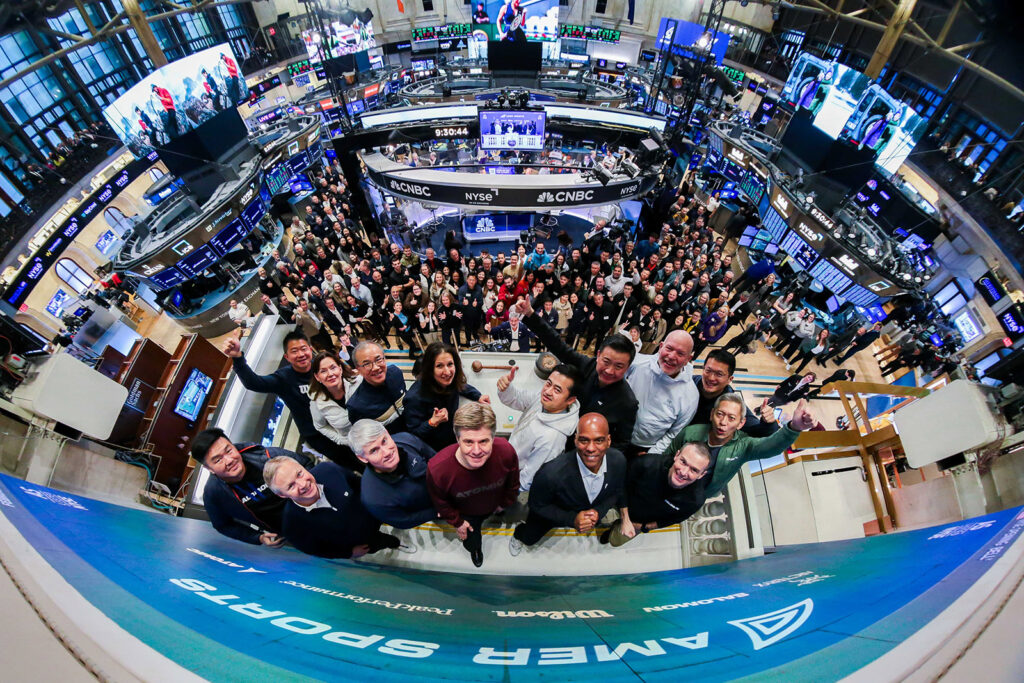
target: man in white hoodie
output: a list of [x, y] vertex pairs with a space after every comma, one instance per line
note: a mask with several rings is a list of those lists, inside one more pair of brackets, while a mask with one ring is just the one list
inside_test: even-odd
[[503, 404], [522, 413], [508, 440], [518, 455], [520, 470], [520, 489], [528, 492], [534, 476], [543, 464], [555, 458], [565, 451], [566, 441], [575, 431], [578, 423], [579, 405], [575, 392], [583, 383], [579, 370], [566, 364], [559, 364], [552, 371], [541, 389], [530, 392], [523, 391], [512, 385], [518, 366], [513, 366], [508, 374], [497, 381], [498, 397]]
[[659, 346], [657, 354], [638, 354], [626, 375], [626, 380], [636, 397], [640, 405], [631, 440], [632, 452], [626, 456], [635, 456], [644, 452], [662, 453], [676, 434], [689, 424], [696, 412], [700, 397], [692, 378], [693, 339], [689, 333], [677, 329], [669, 334]]

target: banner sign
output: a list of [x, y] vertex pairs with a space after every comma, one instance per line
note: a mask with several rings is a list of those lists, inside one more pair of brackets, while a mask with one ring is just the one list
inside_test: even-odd
[[[70, 587], [142, 643], [206, 680], [337, 680], [340, 671], [350, 680], [532, 680], [544, 675], [561, 680], [718, 680], [748, 677], [770, 680], [838, 680], [898, 647], [934, 619], [982, 578], [997, 582], [1006, 570], [995, 563], [1017, 545], [1024, 523], [1020, 508], [933, 528], [837, 542], [781, 547], [767, 557], [693, 569], [623, 576], [537, 576], [526, 578], [423, 571], [375, 565], [371, 555], [357, 562], [309, 557], [291, 548], [274, 549], [249, 545], [219, 535], [209, 523], [113, 505], [0, 475], [0, 514], [4, 536], [21, 535]], [[491, 558], [496, 570], [509, 575], [531, 559], [529, 554]], [[579, 559], [597, 563], [602, 553], [624, 552], [598, 545], [595, 537]], [[461, 548], [451, 554], [453, 568], [470, 562]]]
[[[465, 207], [485, 207], [497, 210], [516, 210], [543, 211], [617, 203], [644, 194], [653, 187], [656, 179], [652, 176], [611, 181], [605, 186], [595, 183], [583, 185], [557, 184], [559, 180], [567, 181], [576, 176], [572, 174], [547, 175], [550, 184], [535, 188], [524, 188], [517, 182], [520, 178], [493, 177], [494, 183], [486, 187], [464, 183], [458, 173], [446, 173], [443, 179], [424, 179], [424, 175], [407, 172], [388, 172], [374, 169], [367, 165], [367, 176], [380, 188], [393, 194], [438, 204]], [[465, 174], [472, 179], [478, 176]], [[431, 175], [441, 173], [435, 170]]]

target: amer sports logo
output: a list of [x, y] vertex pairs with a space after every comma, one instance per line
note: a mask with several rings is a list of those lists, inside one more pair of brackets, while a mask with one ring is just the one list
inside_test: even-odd
[[389, 187], [393, 190], [402, 193], [420, 197], [431, 197], [431, 189], [429, 186], [419, 185], [392, 179], [389, 182]]
[[566, 190], [553, 193], [548, 191], [541, 192], [537, 199], [537, 203], [570, 203], [586, 201], [592, 201], [594, 197], [594, 190]]

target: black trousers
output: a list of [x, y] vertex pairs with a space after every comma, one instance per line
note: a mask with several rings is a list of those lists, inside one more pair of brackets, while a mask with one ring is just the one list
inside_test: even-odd
[[398, 548], [400, 544], [399, 538], [395, 536], [381, 532], [378, 528], [371, 533], [366, 543], [369, 547], [369, 553], [375, 553], [381, 550]]
[[490, 515], [480, 516], [472, 516], [464, 515], [463, 518], [468, 521], [472, 528], [468, 533], [466, 539], [462, 542], [465, 549], [470, 552], [478, 551], [482, 550], [482, 525], [484, 521]]
[[541, 540], [548, 531], [560, 525], [530, 510], [526, 521], [518, 525], [513, 532], [513, 536], [525, 545], [531, 546]]

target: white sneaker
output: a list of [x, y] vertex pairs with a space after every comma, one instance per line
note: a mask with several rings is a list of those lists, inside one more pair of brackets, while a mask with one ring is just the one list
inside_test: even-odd
[[418, 551], [417, 547], [406, 542], [401, 542], [399, 546], [395, 549], [400, 553], [410, 554], [414, 554]]
[[524, 548], [524, 544], [520, 541], [514, 536], [510, 536], [509, 545], [509, 550], [510, 554], [514, 557], [519, 555]]

